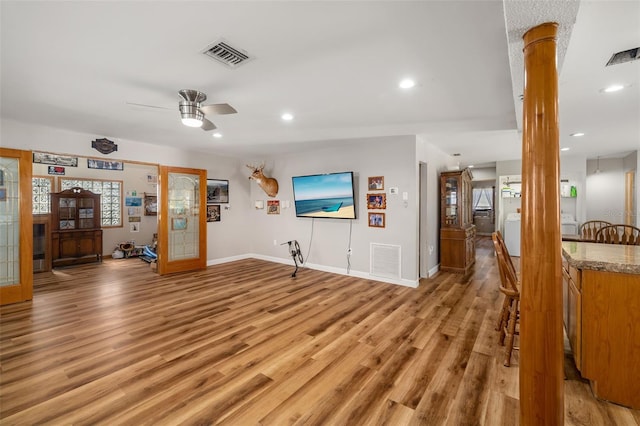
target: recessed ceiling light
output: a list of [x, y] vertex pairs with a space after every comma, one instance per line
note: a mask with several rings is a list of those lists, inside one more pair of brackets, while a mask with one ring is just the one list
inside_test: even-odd
[[293, 120], [294, 116], [292, 114], [288, 113], [283, 113], [281, 117], [283, 121], [289, 121]]
[[578, 132], [570, 134], [571, 137], [580, 137], [585, 135], [585, 133], [581, 132]]
[[403, 89], [407, 89], [411, 88], [415, 86], [415, 81], [407, 78], [408, 79], [404, 79], [399, 83], [399, 87]]
[[215, 138], [222, 138], [222, 134], [218, 132], [216, 132], [211, 135]]
[[472, 164], [467, 166], [469, 167], [467, 168], [474, 168], [474, 165]]
[[606, 88], [603, 89], [604, 92], [609, 93], [616, 92], [621, 90], [624, 89], [625, 86], [617, 84], [606, 87]]
[[564, 147], [559, 150], [561, 151], [567, 151], [571, 149], [568, 147]]

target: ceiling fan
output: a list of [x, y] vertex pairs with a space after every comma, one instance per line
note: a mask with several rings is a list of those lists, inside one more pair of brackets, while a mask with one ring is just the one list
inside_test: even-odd
[[212, 122], [205, 117], [206, 115], [221, 114], [233, 114], [238, 112], [233, 107], [226, 103], [219, 104], [201, 105], [207, 99], [207, 95], [197, 90], [189, 89], [183, 89], [178, 92], [181, 98], [179, 105], [180, 116], [183, 124], [190, 127], [199, 127], [206, 131], [214, 130], [216, 127]]

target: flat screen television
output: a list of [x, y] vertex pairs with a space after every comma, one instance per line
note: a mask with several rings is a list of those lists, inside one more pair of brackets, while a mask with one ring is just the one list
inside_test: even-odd
[[334, 173], [302, 176], [296, 176], [292, 178], [295, 209], [297, 217], [325, 218], [356, 219], [356, 214], [354, 192], [354, 181], [353, 172]]

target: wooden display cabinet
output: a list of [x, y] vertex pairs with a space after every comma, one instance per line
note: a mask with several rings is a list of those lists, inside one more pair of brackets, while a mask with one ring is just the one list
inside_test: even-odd
[[441, 193], [441, 219], [440, 242], [440, 269], [444, 271], [467, 274], [475, 262], [475, 240], [476, 232], [472, 214], [472, 176], [469, 170], [442, 172], [440, 181]]
[[102, 236], [100, 206], [100, 195], [80, 188], [73, 188], [60, 192], [51, 194], [51, 226], [52, 256], [53, 266], [61, 266], [102, 260]]

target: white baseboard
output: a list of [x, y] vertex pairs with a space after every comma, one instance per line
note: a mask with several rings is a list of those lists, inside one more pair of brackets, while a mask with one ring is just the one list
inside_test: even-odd
[[[376, 276], [372, 275], [367, 272], [357, 271], [351, 270], [348, 274], [345, 268], [340, 268], [316, 264], [308, 263], [304, 265], [306, 268], [343, 275], [398, 285], [414, 288], [418, 288], [419, 280], [394, 279]], [[251, 253], [249, 254], [235, 256], [211, 260], [207, 261], [207, 266], [209, 266], [240, 260], [252, 258], [289, 265], [294, 267], [294, 263], [293, 260]], [[299, 271], [304, 269], [300, 268]]]
[[254, 257], [245, 253], [244, 255], [240, 255], [223, 258], [208, 260], [207, 262], [207, 266], [209, 266], [226, 263], [246, 259]]
[[438, 264], [432, 268], [428, 271], [428, 278], [430, 278], [432, 277], [439, 272], [439, 264]]

